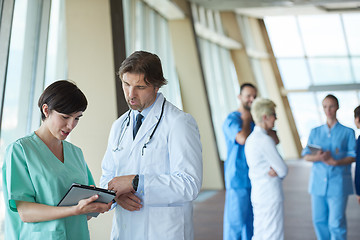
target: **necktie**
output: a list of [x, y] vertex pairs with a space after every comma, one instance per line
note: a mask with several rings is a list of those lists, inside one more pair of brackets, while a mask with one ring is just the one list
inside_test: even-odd
[[142, 115], [139, 113], [136, 117], [136, 122], [133, 132], [133, 139], [135, 139], [135, 137], [142, 123], [143, 115]]

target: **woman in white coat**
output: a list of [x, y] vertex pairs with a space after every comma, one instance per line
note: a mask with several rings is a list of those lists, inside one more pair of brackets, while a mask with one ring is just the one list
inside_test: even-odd
[[[118, 119], [114, 123], [111, 130], [107, 149], [102, 164], [101, 186], [117, 191], [118, 187], [127, 179], [133, 181], [134, 191], [126, 194], [117, 195], [111, 235], [111, 239], [156, 240], [174, 240], [193, 239], [193, 213], [192, 202], [197, 196], [201, 188], [202, 176], [202, 156], [200, 138], [197, 124], [191, 115], [183, 112], [166, 100], [158, 90], [167, 81], [163, 78], [160, 60], [155, 54], [140, 51], [132, 54], [122, 63], [119, 74], [121, 79], [125, 97], [130, 109]], [[142, 123], [136, 124], [139, 113], [142, 115]], [[139, 128], [134, 126], [142, 124]]]
[[281, 240], [284, 238], [283, 233], [283, 199], [282, 180], [287, 174], [287, 167], [277, 150], [274, 138], [268, 134], [271, 129], [273, 129], [276, 118], [275, 105], [271, 100], [258, 98], [253, 103], [251, 111], [256, 126], [253, 131], [247, 139], [245, 145], [245, 152], [246, 158], [249, 168], [249, 177], [251, 181], [252, 188], [251, 193], [251, 199], [253, 207], [254, 217], [254, 231], [253, 240]]

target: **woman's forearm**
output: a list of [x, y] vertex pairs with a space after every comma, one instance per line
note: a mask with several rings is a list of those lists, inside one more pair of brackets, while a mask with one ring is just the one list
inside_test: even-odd
[[308, 154], [304, 156], [304, 159], [307, 161], [312, 162], [316, 162], [321, 161], [317, 155], [312, 155]]
[[51, 206], [37, 203], [22, 201], [16, 201], [17, 209], [21, 218], [23, 222], [36, 222], [49, 221], [66, 217], [91, 213], [102, 213], [107, 212], [110, 208], [113, 202], [107, 203], [93, 202], [100, 196], [95, 195], [87, 199], [80, 200], [78, 204], [74, 206], [65, 207]]
[[354, 162], [355, 162], [355, 158], [353, 157], [347, 157], [343, 158], [339, 160], [335, 160], [337, 164], [335, 165], [339, 166], [348, 165]]
[[67, 207], [58, 207], [41, 204], [37, 203], [22, 201], [16, 201], [17, 209], [21, 218], [23, 222], [40, 222], [53, 220], [67, 217], [77, 215], [75, 206]]

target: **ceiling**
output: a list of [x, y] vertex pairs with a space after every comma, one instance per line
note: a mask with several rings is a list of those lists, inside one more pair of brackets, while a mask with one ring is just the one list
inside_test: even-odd
[[360, 12], [360, 1], [348, 0], [189, 0], [191, 2], [208, 9], [223, 11], [234, 11], [240, 14], [248, 15], [256, 17], [260, 17], [278, 15], [288, 15], [311, 14], [343, 13], [346, 12]]

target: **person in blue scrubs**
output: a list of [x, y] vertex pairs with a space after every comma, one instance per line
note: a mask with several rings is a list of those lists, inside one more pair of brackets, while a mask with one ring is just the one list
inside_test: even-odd
[[[251, 116], [250, 109], [253, 102], [257, 95], [257, 90], [255, 86], [249, 83], [243, 83], [240, 88], [240, 93], [238, 97], [240, 104], [238, 109], [228, 115], [223, 124], [223, 130], [227, 147], [227, 158], [224, 164], [224, 174], [226, 191], [224, 212], [223, 229], [223, 240], [250, 240], [253, 235], [253, 212], [250, 195], [251, 191], [251, 186], [248, 174], [249, 169], [246, 160], [244, 150], [244, 145], [247, 138], [253, 130], [255, 125]], [[276, 143], [279, 143], [276, 132], [272, 130], [270, 134]]]
[[[336, 115], [339, 106], [338, 99], [333, 95], [327, 95], [322, 102], [323, 109], [326, 116], [326, 124], [312, 129], [308, 140], [307, 147], [304, 148], [302, 154], [307, 161], [313, 162], [309, 185], [309, 191], [312, 201], [312, 218], [315, 231], [318, 240], [340, 239], [343, 240], [347, 238], [346, 208], [349, 195], [353, 193], [352, 179], [351, 174], [351, 163], [355, 161], [355, 134], [353, 129], [344, 126], [338, 122]], [[315, 152], [310, 150], [309, 145], [316, 145], [322, 149]]]
[[254, 123], [250, 111], [251, 106], [257, 94], [257, 90], [255, 86], [249, 83], [246, 83], [240, 86], [240, 94], [237, 96], [240, 101], [240, 105], [237, 111], [230, 113], [223, 124], [223, 130], [225, 137], [227, 148], [227, 158], [224, 164], [224, 174], [226, 191], [224, 212], [223, 233], [223, 240], [250, 240], [253, 235], [253, 211], [250, 197], [251, 189], [250, 180], [248, 176], [248, 171], [249, 169], [245, 158], [244, 147], [246, 139], [254, 129]]
[[[356, 143], [356, 158], [355, 177], [355, 187], [356, 195], [359, 205], [360, 203], [360, 136], [359, 136]], [[355, 124], [358, 129], [360, 129], [360, 106], [358, 106], [354, 111]]]
[[[111, 204], [94, 202], [98, 197], [98, 195], [82, 200], [75, 206], [61, 207], [57, 206], [73, 182], [88, 185], [94, 185], [94, 181], [83, 156], [81, 149], [66, 141], [67, 137], [76, 126], [80, 118], [87, 107], [87, 101], [85, 96], [77, 86], [71, 82], [63, 80], [55, 82], [46, 88], [40, 97], [38, 103], [41, 112], [42, 122], [40, 128], [26, 136], [19, 139], [7, 147], [2, 168], [5, 204], [5, 239], [76, 239], [85, 240], [90, 239], [87, 222], [89, 218], [85, 214], [99, 212], [104, 213], [110, 209]], [[132, 188], [130, 182], [126, 188]]]

